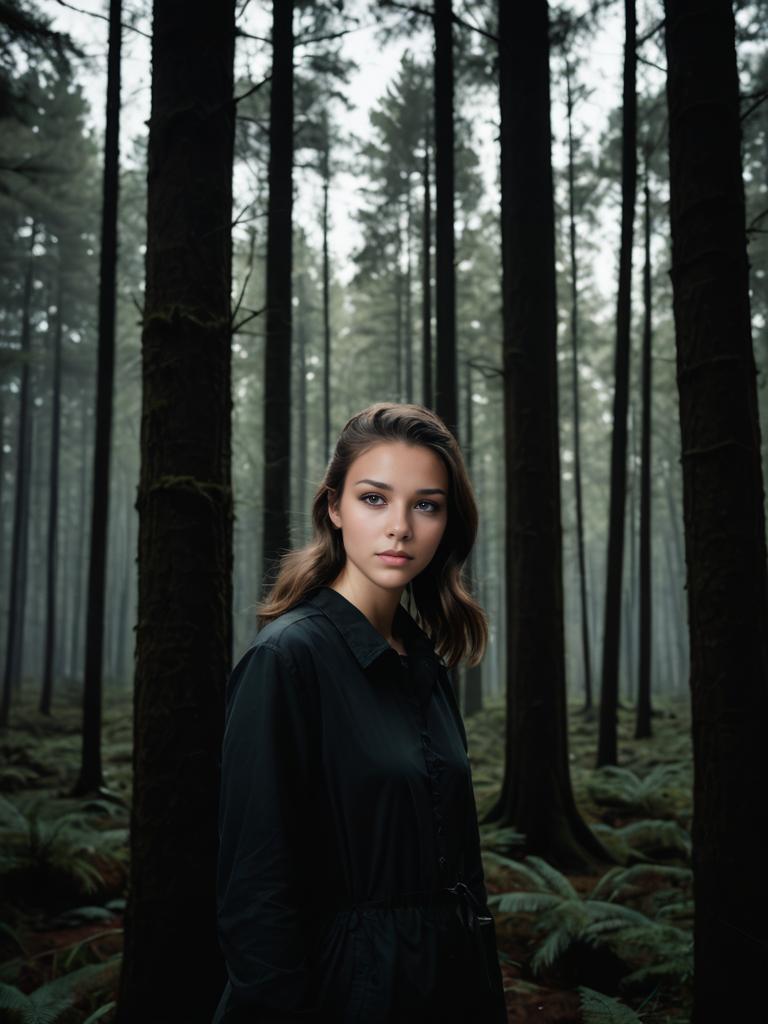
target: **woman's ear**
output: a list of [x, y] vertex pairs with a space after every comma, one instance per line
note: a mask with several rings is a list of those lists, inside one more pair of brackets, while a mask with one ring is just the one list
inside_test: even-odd
[[337, 509], [335, 506], [337, 501], [336, 493], [333, 489], [328, 489], [327, 494], [327, 501], [329, 518], [332, 524], [338, 528], [341, 528], [341, 519]]

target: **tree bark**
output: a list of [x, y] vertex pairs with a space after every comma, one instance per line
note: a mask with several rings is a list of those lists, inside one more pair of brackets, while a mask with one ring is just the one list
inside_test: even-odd
[[652, 608], [651, 495], [651, 471], [652, 324], [651, 255], [651, 217], [648, 175], [648, 155], [646, 151], [644, 191], [644, 236], [645, 258], [643, 274], [644, 318], [641, 391], [642, 395], [640, 508], [640, 610], [639, 633], [639, 671], [635, 739], [647, 738], [652, 735], [651, 672]]
[[[309, 422], [307, 402], [307, 324], [309, 313], [309, 304], [307, 300], [306, 272], [302, 265], [297, 275], [297, 323], [296, 338], [298, 379], [297, 384], [297, 404], [298, 419], [296, 463], [298, 483], [297, 508], [302, 511], [308, 507], [307, 485], [308, 475], [308, 426]], [[300, 543], [304, 544], [310, 540], [310, 524], [302, 519]], [[308, 257], [308, 248], [304, 240], [302, 247], [302, 254], [304, 262]], [[328, 352], [327, 341], [330, 336], [326, 335], [326, 352]], [[327, 442], [328, 434], [326, 431], [326, 453], [328, 450]]]
[[585, 554], [584, 549], [584, 525], [581, 472], [579, 367], [579, 348], [578, 267], [576, 244], [574, 146], [572, 124], [573, 102], [570, 65], [566, 63], [568, 145], [569, 221], [569, 246], [571, 269], [571, 311], [572, 373], [571, 382], [573, 414], [574, 475], [578, 576], [581, 616], [581, 638], [585, 694], [584, 713], [591, 718], [593, 706], [592, 683], [591, 650], [589, 635], [589, 615], [587, 599]]
[[291, 439], [292, 246], [293, 164], [293, 0], [273, 4], [272, 46], [273, 50], [270, 109], [270, 149], [268, 173], [269, 189], [267, 224], [266, 283], [266, 338], [264, 388], [264, 425], [262, 577], [264, 590], [269, 588], [277, 572], [280, 558], [291, 546], [289, 530]]
[[109, 487], [113, 398], [118, 205], [121, 31], [121, 0], [110, 0], [107, 89], [99, 286], [97, 373], [93, 487], [87, 599], [84, 684], [83, 689], [83, 722], [80, 772], [72, 792], [75, 796], [98, 792], [103, 788], [101, 752], [101, 729], [104, 629], [109, 508]]
[[4, 449], [5, 443], [5, 412], [4, 393], [0, 389], [0, 580], [5, 580], [5, 541], [4, 494], [5, 453]]
[[754, 354], [752, 346], [737, 64], [732, 5], [726, 0], [665, 0], [673, 295], [682, 453], [684, 530], [691, 657], [690, 676], [694, 754], [693, 861], [695, 900], [693, 1022], [748, 1019], [762, 1003], [768, 895], [764, 886], [755, 883], [763, 867], [764, 849], [758, 838], [768, 829], [768, 768], [765, 755], [765, 724], [768, 717], [768, 612], [764, 496]]
[[423, 203], [421, 261], [422, 281], [422, 401], [426, 408], [433, 408], [432, 363], [432, 324], [431, 261], [431, 207], [429, 153], [429, 142], [428, 135], [425, 131], [423, 171]]
[[452, 0], [434, 0], [435, 45], [434, 72], [436, 214], [436, 318], [437, 340], [435, 410], [454, 434], [458, 437], [458, 405], [456, 355], [456, 308], [454, 210], [454, 162]]
[[216, 936], [219, 768], [225, 687], [232, 662], [232, 554], [233, 510], [231, 476], [231, 243], [234, 116], [233, 77], [235, 0], [201, 0], [192, 11], [184, 0], [156, 0], [153, 13], [151, 118], [149, 127], [146, 286], [142, 339], [141, 471], [136, 505], [139, 513], [139, 561], [130, 868], [117, 1022], [181, 1021], [210, 1024], [226, 975]]
[[18, 689], [22, 660], [24, 600], [25, 589], [22, 578], [26, 575], [27, 551], [27, 535], [26, 524], [29, 517], [30, 467], [31, 448], [29, 436], [31, 427], [30, 396], [31, 312], [33, 274], [33, 253], [36, 237], [36, 225], [32, 223], [22, 293], [20, 345], [21, 366], [19, 390], [19, 406], [17, 436], [14, 508], [11, 554], [9, 607], [2, 698], [0, 710], [0, 726], [7, 727], [13, 691]]
[[39, 709], [42, 714], [50, 715], [53, 690], [54, 668], [56, 661], [56, 593], [59, 504], [59, 473], [61, 401], [63, 310], [62, 267], [58, 266], [56, 323], [53, 338], [52, 398], [49, 476], [49, 497], [47, 533], [46, 604], [43, 677]]
[[626, 485], [627, 424], [631, 345], [631, 287], [632, 253], [637, 171], [636, 146], [637, 120], [636, 73], [636, 19], [635, 0], [625, 0], [625, 27], [623, 93], [621, 239], [620, 247], [614, 374], [613, 428], [611, 452], [610, 501], [602, 662], [602, 673], [597, 766], [617, 764], [617, 709], [618, 703]]
[[406, 264], [404, 283], [404, 399], [406, 403], [414, 402], [413, 389], [413, 323], [412, 300], [412, 264], [411, 247], [412, 225], [412, 205], [410, 177], [407, 183], [406, 200], [406, 245], [405, 250]]
[[[323, 354], [323, 392], [324, 446], [324, 457], [327, 462], [332, 457], [331, 420], [331, 339], [330, 316], [330, 267], [328, 237], [329, 231], [330, 144], [330, 133], [327, 111], [323, 111], [323, 131], [324, 147], [322, 155], [323, 201], [322, 227], [323, 231], [323, 335], [324, 339]], [[299, 507], [303, 510], [305, 506], [302, 502]]]
[[74, 678], [80, 672], [84, 642], [84, 623], [82, 610], [85, 575], [84, 568], [87, 533], [87, 502], [89, 495], [87, 467], [88, 449], [88, 407], [86, 394], [80, 388], [79, 397], [81, 411], [80, 424], [80, 485], [77, 489], [78, 515], [76, 526], [76, 563], [74, 567], [73, 580], [74, 592], [72, 602], [73, 606], [70, 631], [71, 643], [69, 674]]
[[[472, 366], [468, 361], [466, 367], [465, 438], [463, 447], [467, 471], [472, 480], [476, 479], [476, 473], [482, 460], [475, 460], [474, 454]], [[464, 715], [469, 716], [481, 710], [483, 706], [482, 681], [482, 663], [475, 666], [466, 666], [464, 673]], [[479, 547], [470, 552], [465, 562], [463, 575], [475, 599], [480, 600], [478, 564], [479, 560]]]
[[555, 239], [551, 153], [548, 10], [546, 0], [540, 0], [515, 7], [498, 0], [500, 98], [504, 433], [506, 481], [505, 546], [507, 685], [506, 761], [501, 794], [485, 820], [513, 826], [526, 835], [526, 852], [535, 853], [562, 867], [589, 872], [598, 859], [611, 859], [577, 811], [570, 782], [568, 752], [563, 607], [561, 506], [558, 427], [557, 328], [555, 274]]

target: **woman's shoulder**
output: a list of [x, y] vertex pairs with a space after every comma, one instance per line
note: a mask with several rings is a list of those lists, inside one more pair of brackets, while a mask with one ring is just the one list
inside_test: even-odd
[[314, 665], [319, 640], [327, 630], [327, 618], [307, 601], [303, 600], [264, 625], [251, 642], [243, 655], [243, 659], [252, 657], [254, 652], [260, 648], [267, 647], [276, 652], [282, 661], [300, 671], [305, 671]]

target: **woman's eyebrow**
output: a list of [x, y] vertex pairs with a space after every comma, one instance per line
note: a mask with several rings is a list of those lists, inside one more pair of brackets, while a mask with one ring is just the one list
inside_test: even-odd
[[[376, 487], [380, 489], [392, 491], [393, 487], [386, 483], [365, 478], [355, 482], [355, 485], [362, 484], [367, 484]], [[420, 488], [414, 493], [425, 494], [441, 494], [447, 497], [447, 492], [441, 488]]]

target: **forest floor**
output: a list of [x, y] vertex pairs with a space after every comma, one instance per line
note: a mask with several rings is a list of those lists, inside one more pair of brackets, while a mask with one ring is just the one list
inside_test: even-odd
[[[598, 722], [585, 716], [577, 705], [569, 707], [569, 760], [576, 807], [615, 859], [591, 874], [561, 873], [544, 861], [525, 857], [524, 838], [512, 830], [481, 824], [486, 886], [494, 919], [510, 1024], [537, 1022], [556, 1024], [687, 1024], [690, 1016], [692, 956], [692, 904], [690, 870], [691, 754], [689, 703], [687, 697], [655, 703], [652, 739], [634, 740], [634, 710], [628, 707], [619, 711], [618, 771], [594, 770]], [[129, 695], [110, 699], [103, 713], [102, 754], [107, 796], [89, 800], [69, 797], [80, 761], [82, 711], [77, 699], [61, 700], [50, 717], [41, 715], [32, 702], [19, 701], [0, 740], [0, 1020], [22, 1021], [25, 1014], [3, 1011], [3, 1006], [51, 1007], [46, 1020], [60, 1024], [90, 1024], [111, 1019], [119, 973], [128, 864], [128, 834], [132, 752], [132, 703]], [[505, 708], [493, 701], [466, 721], [479, 821], [500, 792]], [[504, 908], [504, 899], [517, 900], [515, 908]]]

